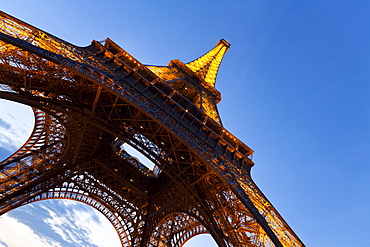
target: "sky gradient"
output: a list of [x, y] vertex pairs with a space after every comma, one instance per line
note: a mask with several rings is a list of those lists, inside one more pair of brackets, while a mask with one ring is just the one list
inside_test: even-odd
[[[216, 87], [222, 93], [222, 100], [218, 106], [224, 127], [254, 150], [252, 176], [259, 187], [295, 232], [307, 246], [330, 247], [370, 246], [368, 235], [370, 228], [370, 179], [370, 109], [369, 104], [370, 82], [370, 28], [369, 1], [268, 1], [264, 0], [258, 1], [116, 1], [12, 1], [1, 1], [1, 10], [43, 30], [76, 45], [86, 46], [93, 40], [104, 40], [107, 36], [144, 64], [167, 65], [171, 59], [179, 59], [185, 63], [194, 60], [212, 48], [223, 37], [232, 45], [220, 66]], [[4, 144], [5, 120], [4, 106], [0, 103], [0, 155], [10, 144]], [[15, 145], [21, 145], [21, 141], [12, 135]], [[13, 123], [22, 125], [23, 120]], [[11, 212], [14, 216], [18, 209]]]

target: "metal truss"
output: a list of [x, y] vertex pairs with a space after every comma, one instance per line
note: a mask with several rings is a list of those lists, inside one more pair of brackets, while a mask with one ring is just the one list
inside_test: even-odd
[[[206, 55], [213, 67], [212, 76], [207, 75], [207, 60], [199, 59], [185, 65], [178, 61], [171, 62], [172, 69], [157, 70], [150, 66], [146, 67], [108, 38], [103, 44], [95, 41], [89, 46], [84, 48], [77, 47], [1, 12], [0, 19], [0, 97], [32, 106], [35, 110], [35, 128], [29, 140], [12, 156], [0, 163], [0, 214], [34, 201], [56, 198], [63, 198], [77, 200], [95, 207], [109, 219], [117, 231], [123, 246], [182, 246], [193, 236], [209, 232], [219, 246], [305, 246], [250, 178], [250, 169], [254, 164], [249, 157], [254, 152], [222, 126], [216, 109], [219, 93], [214, 88], [215, 73], [226, 49], [224, 40]], [[156, 168], [152, 171], [122, 151], [122, 143], [127, 143], [139, 151], [154, 163]], [[182, 81], [165, 81], [170, 75], [159, 74], [172, 70]], [[207, 100], [201, 104], [195, 93], [201, 92]], [[185, 88], [184, 84], [192, 86], [192, 91]]]

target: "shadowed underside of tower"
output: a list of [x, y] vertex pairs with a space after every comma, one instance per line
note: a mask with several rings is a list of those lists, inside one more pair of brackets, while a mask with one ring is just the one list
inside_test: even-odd
[[[94, 41], [86, 48], [77, 47], [2, 12], [0, 18], [0, 97], [32, 106], [35, 114], [35, 128], [29, 140], [14, 154], [0, 163], [0, 214], [34, 201], [57, 198], [74, 199], [93, 206], [105, 215], [115, 227], [123, 246], [181, 246], [193, 236], [209, 232], [219, 246], [305, 246], [299, 239], [251, 179], [249, 169], [254, 165], [249, 156], [254, 152], [223, 127], [216, 106], [221, 99], [220, 94], [215, 88], [216, 75], [221, 61], [229, 46], [228, 41], [222, 40], [210, 51], [196, 60], [185, 64], [178, 60], [173, 60], [166, 66], [145, 66], [108, 38], [102, 43]], [[127, 145], [133, 147], [153, 162], [154, 168], [149, 168], [127, 151]]]

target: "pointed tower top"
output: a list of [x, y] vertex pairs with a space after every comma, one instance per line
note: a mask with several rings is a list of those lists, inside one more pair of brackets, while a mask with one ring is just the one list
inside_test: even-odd
[[186, 64], [185, 65], [198, 75], [202, 79], [213, 87], [215, 87], [215, 83], [218, 70], [223, 57], [227, 50], [229, 49], [230, 45], [225, 39], [221, 39], [214, 48], [202, 56], [195, 60]]

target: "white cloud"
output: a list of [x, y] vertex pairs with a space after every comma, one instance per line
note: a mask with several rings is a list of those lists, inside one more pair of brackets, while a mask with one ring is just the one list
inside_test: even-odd
[[33, 113], [30, 107], [24, 105], [1, 99], [0, 100], [0, 146], [10, 151], [15, 151], [22, 146], [29, 137], [34, 125], [34, 118]]
[[7, 243], [5, 243], [0, 240], [0, 247], [9, 247], [5, 244]]
[[87, 246], [86, 243], [88, 243], [88, 246], [95, 245], [101, 247], [108, 247], [121, 246], [118, 236], [110, 222], [101, 213], [87, 205], [82, 205], [82, 203], [69, 200], [61, 200], [60, 206], [68, 209], [67, 213], [58, 211], [42, 206], [42, 208], [48, 212], [49, 216], [43, 220], [48, 224], [54, 231], [62, 237], [64, 241], [71, 243], [79, 243], [79, 246]]
[[18, 220], [7, 215], [3, 215], [0, 219], [0, 238], [2, 242], [0, 246], [10, 246], [8, 247], [17, 246], [40, 247], [61, 247], [60, 243], [57, 242], [47, 237], [39, 235], [32, 229], [28, 226], [22, 223]]
[[46, 210], [47, 210], [50, 216], [50, 217], [43, 219], [43, 221], [49, 225], [52, 229], [56, 233], [61, 236], [64, 241], [71, 243], [77, 243], [81, 244], [81, 241], [78, 236], [80, 233], [76, 231], [75, 226], [74, 228], [73, 222], [70, 222], [70, 214], [68, 211], [68, 215], [61, 215], [54, 211], [50, 210], [44, 206], [41, 207]]
[[0, 217], [0, 247], [28, 246], [32, 246], [42, 247], [46, 246], [51, 247], [77, 247], [117, 247], [121, 246], [118, 235], [111, 224], [106, 217], [92, 207], [82, 203], [70, 200], [48, 200], [37, 202], [26, 205], [11, 211], [9, 214], [5, 214]]
[[[89, 234], [92, 243], [96, 244], [98, 246], [102, 247], [121, 246], [119, 240], [118, 236], [116, 232], [110, 222], [101, 213], [94, 210], [94, 215], [92, 215], [90, 211], [89, 213], [80, 211], [76, 211], [76, 225], [79, 225], [81, 227], [85, 227]], [[95, 220], [97, 217], [98, 221]]]

